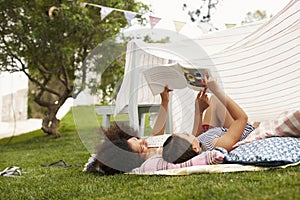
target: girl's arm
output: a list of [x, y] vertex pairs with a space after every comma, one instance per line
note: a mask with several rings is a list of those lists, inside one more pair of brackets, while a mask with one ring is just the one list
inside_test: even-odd
[[207, 85], [208, 87], [214, 94], [226, 107], [233, 119], [233, 121], [229, 127], [227, 133], [222, 136], [218, 138], [214, 139], [213, 143], [215, 147], [217, 146], [225, 148], [228, 152], [232, 149], [234, 144], [239, 141], [241, 137], [248, 120], [248, 117], [242, 108], [232, 99], [222, 91], [222, 90], [216, 82], [216, 81], [210, 78], [207, 81]]
[[204, 90], [200, 90], [197, 96], [195, 103], [195, 110], [194, 123], [193, 127], [192, 134], [197, 137], [198, 136], [201, 134], [202, 134], [202, 123], [203, 113], [208, 106], [209, 106], [208, 99], [206, 92], [207, 88], [202, 89]]
[[165, 90], [161, 93], [160, 92], [161, 99], [161, 103], [158, 115], [156, 121], [152, 130], [152, 131], [151, 135], [155, 136], [156, 135], [163, 135], [165, 129], [167, 116], [168, 110], [169, 96], [169, 92], [173, 90], [169, 89], [167, 86], [163, 89]]

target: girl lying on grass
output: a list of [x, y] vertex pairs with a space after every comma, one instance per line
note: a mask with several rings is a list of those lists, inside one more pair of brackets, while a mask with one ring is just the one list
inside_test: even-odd
[[[195, 134], [188, 134], [180, 133], [172, 134], [165, 142], [163, 146], [163, 156], [164, 160], [174, 163], [180, 163], [188, 160], [199, 154], [204, 151], [211, 150], [215, 149], [215, 147], [221, 147], [225, 149], [229, 152], [233, 149], [234, 144], [246, 138], [254, 129], [254, 127], [248, 124], [247, 125], [248, 117], [244, 111], [235, 101], [225, 94], [214, 79], [208, 78], [206, 85], [209, 89], [221, 103], [225, 106], [229, 113], [232, 118], [231, 122], [227, 125], [229, 125], [228, 129], [224, 129], [223, 127], [218, 127], [210, 129], [203, 134], [201, 130], [202, 125], [201, 119], [198, 120], [199, 125], [197, 126], [200, 130], [195, 132]], [[203, 111], [200, 104], [198, 105], [199, 113], [202, 113]], [[205, 97], [204, 101], [206, 104], [207, 100]]]

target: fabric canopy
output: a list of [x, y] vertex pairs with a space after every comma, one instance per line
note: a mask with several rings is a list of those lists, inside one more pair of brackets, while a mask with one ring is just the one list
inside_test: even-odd
[[[283, 112], [299, 109], [300, 105], [300, 88], [299, 84], [300, 72], [299, 68], [300, 56], [300, 37], [300, 4], [299, 0], [292, 0], [287, 6], [271, 19], [263, 22], [238, 27], [224, 31], [208, 34], [190, 41], [186, 39], [178, 40], [164, 44], [150, 44], [135, 40], [129, 43], [126, 56], [125, 75], [122, 85], [117, 97], [115, 115], [128, 104], [131, 126], [138, 128], [138, 121], [137, 104], [161, 103], [159, 95], [153, 96], [141, 72], [147, 68], [182, 60], [189, 62], [195, 66], [200, 66], [210, 68], [212, 72], [224, 89], [226, 93], [239, 103], [248, 115], [250, 121], [260, 121], [276, 119]], [[173, 92], [171, 108], [171, 114], [173, 125], [173, 132], [180, 131], [185, 131], [190, 132], [192, 127], [194, 108], [194, 99], [195, 93], [190, 89], [182, 89]], [[194, 51], [196, 45], [201, 46], [204, 52]]]

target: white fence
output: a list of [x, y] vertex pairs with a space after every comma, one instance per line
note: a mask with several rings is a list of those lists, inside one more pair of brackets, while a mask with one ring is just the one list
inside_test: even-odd
[[15, 73], [1, 72], [0, 75], [0, 122], [11, 122], [15, 120], [27, 120], [28, 100], [28, 78], [22, 73]]

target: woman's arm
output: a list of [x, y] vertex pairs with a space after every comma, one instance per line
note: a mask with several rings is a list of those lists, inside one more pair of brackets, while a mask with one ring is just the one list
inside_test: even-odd
[[200, 90], [196, 98], [195, 105], [194, 126], [193, 124], [193, 127], [192, 134], [197, 137], [198, 136], [201, 134], [202, 134], [202, 123], [203, 113], [208, 106], [209, 106], [208, 99], [206, 92], [207, 88], [202, 89], [204, 90]]
[[233, 121], [229, 127], [227, 133], [222, 136], [218, 138], [214, 139], [213, 143], [215, 147], [217, 146], [225, 148], [228, 152], [232, 149], [233, 145], [240, 140], [241, 137], [245, 127], [247, 123], [248, 117], [242, 108], [232, 99], [222, 91], [222, 90], [216, 82], [216, 81], [210, 78], [207, 81], [207, 85], [211, 92], [213, 92], [216, 97], [220, 100], [220, 102], [224, 104], [229, 112], [233, 119]]
[[169, 96], [169, 92], [173, 90], [169, 89], [167, 86], [163, 89], [165, 90], [161, 93], [160, 92], [161, 99], [161, 103], [158, 115], [156, 121], [152, 130], [152, 131], [151, 135], [155, 136], [156, 135], [163, 135], [165, 129], [167, 116], [168, 110]]

